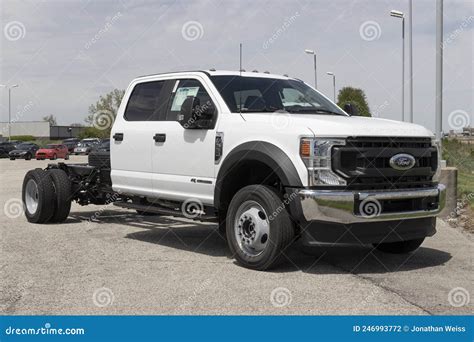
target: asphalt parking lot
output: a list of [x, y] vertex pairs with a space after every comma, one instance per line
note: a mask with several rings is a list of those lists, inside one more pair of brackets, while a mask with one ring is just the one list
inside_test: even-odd
[[[23, 176], [29, 169], [46, 166], [48, 161], [32, 161], [0, 159], [0, 224], [1, 228], [0, 275], [0, 308], [3, 314], [131, 314], [360, 314], [455, 314], [473, 314], [473, 306], [469, 296], [473, 294], [473, 236], [450, 227], [442, 221], [438, 220], [438, 233], [425, 241], [421, 248], [411, 255], [400, 256], [388, 255], [373, 251], [369, 246], [337, 246], [319, 247], [303, 252], [296, 243], [288, 253], [288, 261], [277, 269], [270, 272], [251, 271], [238, 266], [229, 257], [226, 244], [216, 232], [216, 225], [208, 223], [198, 223], [182, 218], [140, 216], [132, 212], [110, 205], [106, 207], [73, 205], [70, 216], [65, 224], [30, 225], [19, 211]], [[86, 161], [86, 157], [72, 156], [70, 162]]]

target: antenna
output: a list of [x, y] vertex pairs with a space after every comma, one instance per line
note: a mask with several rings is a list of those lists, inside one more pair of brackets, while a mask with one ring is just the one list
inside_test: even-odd
[[242, 43], [240, 43], [239, 46], [239, 83], [240, 87], [239, 92], [239, 113], [243, 120], [246, 121], [241, 112], [242, 104]]

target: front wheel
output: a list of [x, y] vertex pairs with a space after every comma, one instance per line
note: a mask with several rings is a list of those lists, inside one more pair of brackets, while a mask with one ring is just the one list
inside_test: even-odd
[[423, 238], [418, 239], [396, 242], [391, 243], [387, 243], [373, 244], [376, 249], [386, 253], [395, 254], [404, 254], [412, 252], [419, 248], [425, 239]]
[[32, 156], [30, 154], [26, 154], [25, 156], [25, 160], [31, 160]]
[[230, 250], [238, 263], [245, 267], [257, 270], [265, 270], [275, 266], [284, 259], [284, 252], [291, 242], [294, 236], [294, 228], [287, 211], [279, 195], [273, 188], [262, 185], [248, 185], [237, 192], [230, 203], [226, 217], [226, 234]]

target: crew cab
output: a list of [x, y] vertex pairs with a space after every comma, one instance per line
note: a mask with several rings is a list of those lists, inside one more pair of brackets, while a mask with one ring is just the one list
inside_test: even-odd
[[431, 131], [419, 125], [375, 118], [359, 117], [351, 105], [340, 108], [325, 96], [299, 79], [265, 73], [209, 70], [171, 73], [139, 77], [131, 82], [120, 105], [111, 132], [110, 152], [92, 152], [88, 164], [51, 164], [44, 170], [30, 170], [24, 178], [23, 197], [26, 217], [32, 223], [63, 222], [67, 217], [73, 200], [82, 205], [112, 203], [120, 207], [136, 210], [141, 215], [183, 216], [191, 219], [216, 221], [237, 263], [252, 269], [265, 270], [284, 260], [287, 247], [297, 238], [307, 245], [323, 243], [352, 243], [373, 245], [378, 250], [390, 253], [409, 253], [418, 248], [426, 237], [435, 234], [436, 216], [445, 206], [445, 187], [439, 183], [439, 148]]

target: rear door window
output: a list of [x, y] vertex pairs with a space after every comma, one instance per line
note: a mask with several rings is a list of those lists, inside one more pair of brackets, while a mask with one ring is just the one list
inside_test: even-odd
[[166, 81], [154, 81], [152, 82], [140, 83], [135, 86], [130, 97], [123, 117], [128, 121], [155, 121], [159, 120], [160, 116], [164, 114], [168, 103], [167, 98], [169, 96], [164, 96], [164, 86]]

